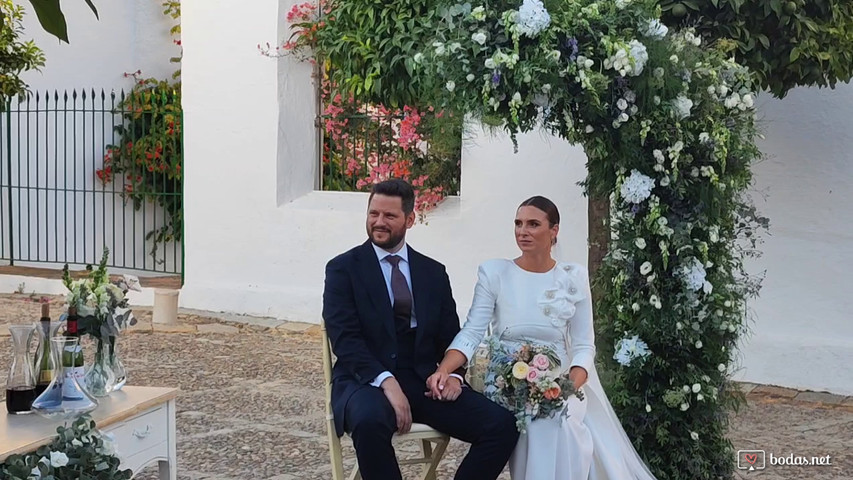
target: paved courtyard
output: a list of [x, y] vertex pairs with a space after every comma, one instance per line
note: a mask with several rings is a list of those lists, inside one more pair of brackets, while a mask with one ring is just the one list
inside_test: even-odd
[[[192, 314], [181, 315], [177, 327], [151, 326], [149, 312], [138, 310], [139, 324], [121, 340], [121, 354], [129, 370], [129, 384], [180, 387], [178, 402], [178, 478], [186, 480], [311, 479], [331, 479], [324, 419], [320, 337], [316, 327], [276, 322], [245, 324]], [[853, 400], [845, 398], [750, 385], [750, 405], [735, 417], [730, 435], [737, 449], [761, 449], [778, 456], [831, 456], [832, 466], [798, 467], [767, 466], [762, 472], [740, 473], [738, 478], [823, 480], [853, 478]], [[39, 306], [26, 295], [0, 295], [0, 365], [5, 373], [8, 364], [10, 344], [5, 323], [37, 319]], [[450, 479], [467, 447], [454, 441], [440, 468], [439, 479]], [[150, 467], [135, 477], [141, 480], [156, 480], [155, 468]], [[344, 441], [346, 466], [352, 466], [354, 459], [349, 441]], [[59, 312], [61, 299], [55, 298], [53, 312]]]

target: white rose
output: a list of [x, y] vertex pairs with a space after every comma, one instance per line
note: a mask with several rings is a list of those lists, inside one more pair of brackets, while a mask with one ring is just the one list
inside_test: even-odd
[[491, 69], [495, 69], [497, 65], [496, 66], [496, 62], [491, 58], [489, 58], [485, 60], [484, 65], [486, 68]]
[[455, 82], [453, 81], [448, 81], [446, 84], [446, 89], [451, 92], [454, 91], [455, 87]]
[[695, 441], [698, 441], [699, 439], [699, 437], [698, 433], [694, 432], [691, 432], [690, 434], [691, 438]]
[[681, 322], [677, 322], [676, 325], [676, 329], [678, 330], [682, 330], [683, 328], [683, 324]]
[[723, 365], [722, 363], [718, 365], [718, 371], [721, 372], [725, 372], [726, 368], [724, 364]]
[[466, 76], [466, 80], [469, 82], [473, 81], [476, 78], [474, 74], [469, 74]]
[[471, 36], [472, 41], [480, 45], [484, 45], [487, 39], [487, 37], [485, 33], [481, 31], [478, 31]]
[[626, 100], [624, 98], [620, 98], [617, 102], [617, 108], [620, 110], [625, 110], [628, 108], [628, 104]]
[[701, 385], [698, 383], [694, 383], [696, 384], [693, 384], [691, 389], [693, 393], [699, 393], [701, 390]]
[[698, 395], [697, 393], [697, 400], [700, 401], [704, 401], [704, 397], [703, 394], [699, 393]]
[[682, 403], [680, 407], [682, 411], [687, 411], [689, 408], [689, 404], [685, 403]]
[[640, 272], [642, 275], [646, 275], [651, 272], [652, 268], [652, 264], [648, 261], [647, 261], [642, 264], [640, 268]]
[[635, 240], [635, 244], [638, 248], [643, 249], [646, 247], [646, 241], [642, 238], [638, 238]]
[[650, 413], [652, 409], [650, 405], [648, 404], [646, 404], [646, 411]]
[[751, 94], [746, 94], [742, 97], [742, 101], [744, 105], [748, 108], [752, 108], [754, 104], [754, 100]]
[[677, 55], [673, 55], [670, 57], [670, 61], [675, 64], [677, 64], [679, 59]]
[[695, 346], [697, 349], [701, 349], [703, 346], [703, 342], [702, 344], [701, 340], [697, 340], [695, 344]]
[[640, 305], [637, 303], [633, 303], [632, 305], [632, 309], [634, 312], [638, 312], [640, 309]]

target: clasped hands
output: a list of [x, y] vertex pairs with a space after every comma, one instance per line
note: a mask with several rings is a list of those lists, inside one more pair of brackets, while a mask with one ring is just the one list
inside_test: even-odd
[[[404, 433], [410, 431], [412, 423], [412, 417], [409, 402], [396, 379], [392, 376], [384, 380], [380, 386], [393, 409], [395, 413], [398, 433]], [[461, 381], [457, 378], [438, 370], [427, 379], [427, 390], [424, 396], [441, 401], [454, 401], [460, 396], [462, 389]]]

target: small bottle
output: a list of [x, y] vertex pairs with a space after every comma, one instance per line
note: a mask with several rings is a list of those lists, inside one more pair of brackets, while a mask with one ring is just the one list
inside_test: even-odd
[[40, 395], [52, 381], [55, 373], [56, 367], [53, 362], [50, 350], [51, 325], [50, 312], [50, 304], [46, 302], [42, 304], [41, 312], [39, 336], [39, 346], [37, 351], [35, 368], [34, 369], [36, 377], [36, 396]]
[[[85, 383], [84, 358], [82, 348], [79, 344], [80, 336], [78, 329], [78, 319], [77, 310], [75, 306], [70, 306], [68, 310], [66, 332], [66, 336], [79, 339], [74, 345], [65, 347], [62, 357], [62, 360], [66, 378], [74, 377], [78, 385], [85, 389]], [[63, 395], [64, 399], [76, 400], [80, 399], [80, 392], [72, 387], [70, 382], [64, 382], [68, 387], [64, 388]]]

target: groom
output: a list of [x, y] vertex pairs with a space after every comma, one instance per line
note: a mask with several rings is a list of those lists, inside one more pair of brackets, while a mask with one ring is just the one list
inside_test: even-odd
[[366, 225], [369, 241], [334, 258], [327, 264], [323, 305], [323, 319], [337, 359], [333, 370], [332, 405], [338, 435], [348, 432], [352, 437], [361, 474], [365, 480], [390, 480], [402, 478], [391, 441], [394, 432], [406, 433], [413, 422], [425, 424], [472, 445], [457, 471], [455, 479], [494, 479], [501, 473], [518, 439], [514, 415], [469, 388], [461, 388], [461, 375], [448, 379], [442, 398], [432, 398], [426, 387], [426, 380], [434, 371], [460, 327], [449, 279], [443, 265], [411, 249], [405, 242], [406, 231], [414, 225], [414, 192], [409, 184], [401, 180], [388, 180], [374, 186], [369, 199]]

